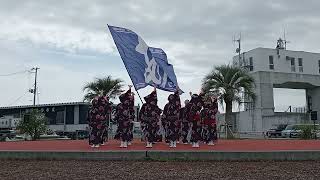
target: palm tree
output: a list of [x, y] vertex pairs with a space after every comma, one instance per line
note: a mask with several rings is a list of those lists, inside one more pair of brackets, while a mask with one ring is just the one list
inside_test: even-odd
[[[231, 125], [231, 115], [232, 111], [233, 103], [237, 103], [240, 104], [243, 100], [242, 94], [247, 101], [249, 99], [254, 101], [255, 97], [254, 90], [254, 86], [255, 86], [253, 77], [249, 75], [246, 71], [238, 67], [230, 65], [222, 65], [214, 68], [203, 80], [202, 88], [205, 93], [216, 93], [220, 94], [218, 101], [222, 104], [224, 101], [225, 105], [225, 117], [226, 125]], [[227, 138], [233, 138], [231, 130], [227, 127]]]
[[119, 79], [114, 79], [110, 76], [106, 76], [108, 77], [100, 78], [96, 78], [93, 82], [89, 82], [84, 86], [83, 91], [87, 92], [86, 93], [84, 97], [84, 101], [86, 101], [90, 102], [95, 96], [102, 95], [109, 95], [110, 98], [114, 98], [122, 92], [124, 91], [122, 90], [123, 84], [123, 80]]

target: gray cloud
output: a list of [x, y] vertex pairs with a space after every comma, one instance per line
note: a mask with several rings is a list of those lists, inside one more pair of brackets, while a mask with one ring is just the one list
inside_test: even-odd
[[[282, 30], [286, 26], [289, 37], [295, 37], [299, 32], [304, 31], [311, 32], [306, 28], [316, 26], [317, 18], [320, 14], [315, 7], [319, 7], [320, 2], [316, 1], [309, 1], [303, 4], [298, 0], [274, 1], [251, 0], [239, 1], [224, 0], [208, 1], [146, 1], [122, 1], [118, 2], [114, 1], [66, 1], [57, 3], [57, 1], [35, 1], [27, 0], [25, 1], [12, 1], [2, 2], [1, 7], [1, 13], [2, 19], [12, 20], [17, 24], [25, 22], [33, 23], [39, 26], [39, 31], [42, 29], [47, 32], [46, 27], [55, 26], [54, 30], [66, 28], [66, 34], [69, 30], [80, 31], [78, 39], [85, 38], [87, 33], [95, 33], [102, 37], [106, 30], [106, 24], [108, 23], [129, 28], [137, 32], [148, 41], [157, 42], [169, 42], [173, 44], [185, 44], [192, 49], [192, 52], [184, 52], [180, 49], [181, 53], [199, 61], [210, 62], [217, 57], [221, 58], [214, 52], [232, 52], [234, 49], [225, 49], [232, 45], [231, 39], [234, 34], [238, 34], [241, 31], [244, 38], [244, 47], [252, 48], [257, 45], [274, 46], [276, 40], [278, 36], [282, 36]], [[218, 63], [225, 61], [216, 59]], [[101, 48], [88, 47], [96, 50]], [[60, 33], [61, 38], [67, 39]], [[224, 59], [230, 59], [227, 55]], [[181, 55], [181, 59], [186, 57]], [[311, 21], [313, 18], [315, 22]], [[75, 43], [81, 43], [81, 41]]]
[[193, 88], [191, 81], [198, 80], [215, 65], [229, 62], [234, 54], [235, 47], [231, 38], [241, 32], [243, 39], [242, 47], [244, 51], [257, 47], [275, 47], [276, 39], [281, 36], [285, 27], [288, 39], [292, 42], [288, 45], [288, 49], [318, 52], [318, 43], [320, 39], [318, 35], [320, 13], [316, 7], [320, 7], [320, 1], [312, 0], [305, 2], [298, 0], [244, 0], [240, 1], [232, 0], [201, 0], [197, 1], [187, 0], [175, 0], [157, 1], [143, 0], [137, 1], [131, 0], [127, 1], [101, 0], [71, 0], [67, 1], [45, 0], [38, 1], [32, 0], [8, 0], [0, 2], [0, 39], [15, 41], [21, 41], [37, 45], [52, 47], [75, 53], [88, 52], [107, 54], [117, 54], [112, 40], [106, 28], [107, 23], [114, 25], [126, 27], [140, 34], [149, 45], [161, 47], [166, 51], [171, 63], [175, 66], [176, 72], [186, 88]]

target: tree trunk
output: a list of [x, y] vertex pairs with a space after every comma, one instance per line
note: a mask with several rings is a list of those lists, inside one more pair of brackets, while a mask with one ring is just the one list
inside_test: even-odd
[[36, 139], [36, 135], [35, 132], [32, 136], [31, 134], [32, 141], [35, 141]]
[[32, 141], [36, 141], [37, 137], [37, 129], [35, 127], [34, 132], [32, 136]]
[[233, 127], [228, 127], [233, 124], [232, 121], [232, 101], [227, 101], [225, 102], [226, 104], [226, 108], [225, 119], [227, 127], [226, 130], [226, 135], [227, 137], [225, 138], [230, 139], [234, 138], [233, 136], [232, 130], [231, 128]]

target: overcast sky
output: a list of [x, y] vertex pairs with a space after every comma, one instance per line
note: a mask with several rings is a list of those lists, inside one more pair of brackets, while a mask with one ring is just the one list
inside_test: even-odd
[[[82, 88], [86, 82], [108, 75], [125, 80], [128, 85], [130, 80], [109, 33], [107, 29], [107, 24], [129, 28], [137, 33], [151, 46], [160, 47], [166, 51], [170, 62], [174, 66], [180, 87], [187, 92], [199, 92], [202, 77], [213, 68], [213, 66], [229, 62], [235, 54], [235, 44], [231, 41], [234, 35], [242, 34], [242, 50], [246, 51], [258, 47], [274, 48], [279, 37], [283, 35], [283, 30], [286, 29], [286, 34], [289, 41], [288, 49], [318, 52], [320, 22], [319, 15], [320, 0], [309, 0], [305, 2], [298, 0], [232, 0], [179, 0], [161, 0], [156, 1], [148, 0], [121, 1], [111, 0], [70, 0], [66, 1], [48, 0], [0, 0], [0, 75], [31, 69], [34, 65], [40, 67], [39, 74], [39, 103], [48, 103], [82, 101], [83, 95]], [[33, 74], [25, 73], [12, 76], [0, 76], [0, 106], [31, 104], [32, 94], [26, 92], [33, 84]], [[291, 91], [275, 90], [276, 108], [283, 109], [290, 105], [297, 106], [303, 106], [305, 102], [302, 91]], [[168, 92], [159, 92], [160, 107], [166, 103]], [[140, 91], [143, 97], [152, 90], [148, 88]], [[188, 98], [188, 93], [184, 93], [182, 99]]]

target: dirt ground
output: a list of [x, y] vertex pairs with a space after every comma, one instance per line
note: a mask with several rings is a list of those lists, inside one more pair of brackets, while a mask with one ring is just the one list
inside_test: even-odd
[[0, 165], [0, 180], [13, 179], [56, 179], [60, 180], [65, 179], [135, 179], [135, 180], [142, 179], [222, 179], [310, 179], [320, 179], [320, 161], [285, 162], [164, 162], [142, 161], [40, 161], [32, 160], [28, 161], [6, 160], [1, 160]]

